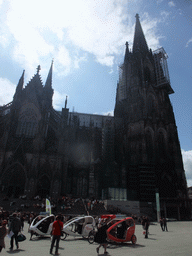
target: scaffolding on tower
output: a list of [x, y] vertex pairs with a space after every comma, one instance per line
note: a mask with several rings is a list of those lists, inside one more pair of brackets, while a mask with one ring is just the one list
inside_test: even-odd
[[153, 51], [154, 62], [155, 64], [156, 79], [157, 83], [157, 87], [166, 87], [168, 91], [169, 94], [174, 93], [173, 89], [171, 88], [169, 74], [168, 70], [167, 61], [168, 56], [165, 51], [163, 47]]
[[119, 66], [119, 76], [118, 91], [118, 100], [120, 101], [127, 98], [127, 94], [126, 81], [125, 69], [124, 64], [123, 64]]

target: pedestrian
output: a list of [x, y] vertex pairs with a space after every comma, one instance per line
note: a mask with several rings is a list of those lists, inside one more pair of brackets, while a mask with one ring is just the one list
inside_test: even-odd
[[162, 231], [164, 231], [163, 224], [163, 220], [164, 219], [160, 218], [160, 224]]
[[108, 252], [106, 250], [108, 244], [107, 239], [107, 232], [106, 232], [108, 228], [107, 224], [108, 220], [106, 219], [105, 223], [104, 221], [102, 225], [102, 222], [101, 225], [98, 229], [98, 231], [95, 236], [95, 242], [99, 244], [99, 245], [96, 249], [97, 253], [99, 253], [99, 250], [102, 245], [104, 249], [104, 254], [107, 254]]
[[35, 218], [35, 217], [32, 213], [29, 215], [28, 222], [29, 226], [28, 227], [28, 231], [30, 234], [30, 240], [32, 240], [32, 236], [36, 233], [30, 229], [30, 227], [32, 223], [32, 222]]
[[19, 218], [17, 218], [17, 214], [15, 213], [13, 213], [12, 217], [13, 215], [13, 217], [11, 221], [9, 229], [9, 234], [12, 230], [13, 234], [11, 237], [10, 245], [10, 247], [11, 245], [10, 250], [13, 250], [13, 241], [15, 238], [15, 242], [17, 249], [19, 248], [18, 239], [18, 234], [21, 230], [21, 222]]
[[143, 220], [145, 232], [145, 238], [148, 238], [148, 232], [149, 226], [150, 224], [148, 216], [147, 218], [146, 216]]
[[21, 226], [22, 232], [24, 228], [24, 219], [25, 221], [23, 214], [20, 215]]
[[7, 233], [7, 227], [6, 229], [7, 221], [8, 220], [3, 220], [0, 227], [0, 253], [2, 250], [2, 248], [5, 248], [5, 243], [4, 239]]
[[55, 255], [59, 255], [58, 251], [60, 238], [62, 234], [63, 224], [63, 222], [61, 220], [61, 216], [58, 215], [56, 218], [57, 219], [53, 222], [52, 233], [52, 240], [50, 250], [50, 254], [52, 254], [53, 248], [56, 240], [56, 244]]
[[167, 232], [168, 230], [167, 226], [167, 222], [166, 218], [163, 218], [163, 228], [165, 232], [165, 228]]

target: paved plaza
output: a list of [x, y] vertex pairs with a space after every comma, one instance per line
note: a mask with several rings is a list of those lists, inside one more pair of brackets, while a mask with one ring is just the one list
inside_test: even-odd
[[[135, 246], [130, 243], [117, 245], [109, 244], [107, 251], [109, 252], [108, 256], [146, 256], [154, 256], [179, 255], [192, 256], [192, 222], [168, 222], [168, 232], [162, 232], [159, 224], [155, 223], [152, 225], [150, 225], [149, 232], [149, 238], [145, 239], [143, 234], [143, 230], [141, 225], [136, 225], [136, 229], [137, 243]], [[32, 241], [29, 241], [30, 234], [27, 231], [29, 225], [25, 223], [25, 227], [23, 233], [27, 236], [27, 240], [23, 242], [19, 243], [19, 249], [14, 249], [13, 251], [9, 251], [10, 243], [9, 245], [10, 239], [7, 237], [5, 238], [6, 248], [2, 250], [1, 255], [16, 255], [27, 256], [25, 255], [34, 256], [39, 256], [49, 255], [50, 243], [50, 238], [38, 238], [34, 237]], [[79, 256], [97, 256], [96, 250], [97, 244], [89, 244], [88, 241], [80, 237], [78, 238], [73, 238], [72, 236], [68, 236], [65, 241], [60, 240], [60, 246], [59, 251], [60, 255]], [[103, 248], [100, 248], [100, 254], [98, 255], [104, 256], [103, 252]]]

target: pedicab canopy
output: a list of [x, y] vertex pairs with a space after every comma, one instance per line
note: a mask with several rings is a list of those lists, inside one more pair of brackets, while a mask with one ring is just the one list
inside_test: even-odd
[[113, 220], [109, 223], [110, 227], [107, 230], [107, 235], [109, 240], [114, 241], [120, 243], [132, 241], [133, 245], [134, 244], [136, 243], [135, 228], [135, 223], [133, 219], [134, 218], [128, 217], [120, 220], [117, 219]]
[[104, 214], [106, 215], [101, 215], [101, 218], [104, 219], [108, 219], [108, 218], [112, 219], [116, 218], [116, 215], [112, 214]]

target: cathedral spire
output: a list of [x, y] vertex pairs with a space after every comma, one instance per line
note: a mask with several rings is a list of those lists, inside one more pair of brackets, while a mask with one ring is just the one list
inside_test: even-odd
[[125, 45], [126, 45], [125, 55], [124, 60], [125, 63], [127, 63], [129, 59], [129, 45], [127, 41]]
[[48, 74], [46, 82], [44, 88], [44, 97], [46, 104], [47, 108], [48, 107], [52, 106], [52, 99], [54, 91], [52, 87], [52, 79], [53, 63], [53, 59], [52, 61], [51, 66]]
[[68, 96], [66, 94], [65, 106], [65, 110], [67, 107], [67, 98]]
[[138, 52], [147, 52], [149, 51], [148, 47], [143, 31], [140, 23], [139, 16], [140, 15], [136, 14], [136, 20], [135, 31], [133, 47], [133, 53]]
[[53, 64], [53, 59], [51, 65], [51, 66], [49, 71], [45, 85], [45, 88], [52, 88], [52, 78]]
[[24, 81], [24, 75], [25, 71], [24, 69], [21, 77], [16, 88], [16, 92], [15, 93], [14, 98], [19, 94], [20, 94], [23, 89]]

